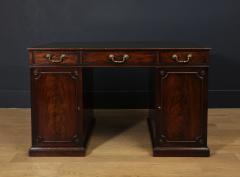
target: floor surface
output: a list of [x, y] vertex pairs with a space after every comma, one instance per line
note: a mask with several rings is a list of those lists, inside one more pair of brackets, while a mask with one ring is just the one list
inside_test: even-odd
[[150, 138], [146, 122], [147, 114], [147, 110], [96, 110], [96, 125], [91, 139], [89, 144], [87, 156], [82, 158], [78, 157], [28, 157], [27, 151], [30, 146], [30, 109], [0, 109], [0, 177], [240, 177], [240, 109], [209, 109], [209, 137], [208, 142], [211, 152], [211, 157], [194, 158], [190, 157], [186, 158], [164, 157], [152, 157]]

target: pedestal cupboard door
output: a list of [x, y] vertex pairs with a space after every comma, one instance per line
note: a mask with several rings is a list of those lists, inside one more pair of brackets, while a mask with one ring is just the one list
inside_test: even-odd
[[158, 124], [159, 145], [162, 146], [188, 147], [201, 146], [206, 146], [207, 116], [207, 106], [206, 102], [207, 98], [207, 70], [200, 68], [195, 69], [187, 68], [168, 68], [159, 70], [159, 80], [158, 89], [160, 89], [160, 93], [158, 96], [158, 103], [157, 107], [160, 109], [159, 116], [160, 118]]
[[82, 90], [78, 88], [81, 77], [78, 69], [72, 68], [32, 68], [31, 72], [32, 92], [32, 120], [33, 146], [57, 146], [55, 147], [73, 146], [80, 143], [80, 135], [83, 131], [81, 126], [82, 124], [80, 117], [82, 116], [78, 116], [78, 110], [80, 107], [78, 99]]

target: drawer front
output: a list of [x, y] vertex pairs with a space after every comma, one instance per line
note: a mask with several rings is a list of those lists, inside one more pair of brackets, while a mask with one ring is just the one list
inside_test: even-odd
[[169, 52], [160, 52], [159, 57], [160, 63], [163, 64], [204, 64], [208, 63], [208, 59], [209, 53], [206, 51], [197, 52], [187, 51], [173, 51]]
[[78, 53], [74, 52], [64, 51], [38, 51], [33, 53], [33, 64], [42, 65], [73, 65], [78, 63], [79, 56]]
[[118, 66], [129, 65], [152, 65], [156, 63], [157, 59], [157, 52], [147, 51], [86, 51], [88, 52], [83, 52], [83, 64], [86, 65], [102, 65], [113, 66], [120, 65]]

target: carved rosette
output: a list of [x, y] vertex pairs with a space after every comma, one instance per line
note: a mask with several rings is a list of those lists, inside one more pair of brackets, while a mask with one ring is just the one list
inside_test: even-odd
[[77, 134], [73, 136], [72, 141], [74, 144], [79, 145], [81, 141], [80, 140], [80, 136]]
[[198, 74], [200, 78], [204, 78], [207, 74], [205, 70], [200, 70], [202, 71], [198, 72]]
[[166, 74], [167, 73], [163, 70], [161, 70], [160, 73], [161, 77], [164, 77]]
[[200, 136], [196, 138], [196, 142], [202, 145], [204, 145], [204, 140], [202, 136]]
[[73, 79], [77, 79], [79, 76], [79, 74], [77, 70], [75, 70], [75, 71], [70, 73], [70, 74], [72, 78]]
[[44, 141], [43, 137], [39, 136], [37, 136], [35, 140], [36, 143], [38, 144], [43, 142]]
[[33, 77], [36, 81], [37, 80], [41, 77], [41, 73], [36, 69], [34, 69], [33, 73]]
[[159, 143], [162, 144], [166, 143], [167, 142], [166, 137], [165, 135], [161, 134], [159, 138]]

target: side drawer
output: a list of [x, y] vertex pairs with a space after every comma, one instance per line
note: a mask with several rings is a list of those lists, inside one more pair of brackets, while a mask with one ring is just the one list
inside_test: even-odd
[[83, 52], [83, 64], [86, 65], [101, 65], [105, 66], [105, 65], [109, 66], [113, 65], [112, 66], [120, 65], [118, 66], [131, 65], [152, 65], [156, 63], [157, 59], [157, 52], [151, 51], [87, 51]]
[[78, 63], [79, 59], [79, 55], [77, 52], [61, 51], [34, 51], [32, 54], [32, 59], [31, 64], [42, 65], [73, 65]]
[[208, 63], [209, 53], [208, 51], [163, 51], [161, 52], [160, 50], [159, 55], [160, 64], [206, 64]]

